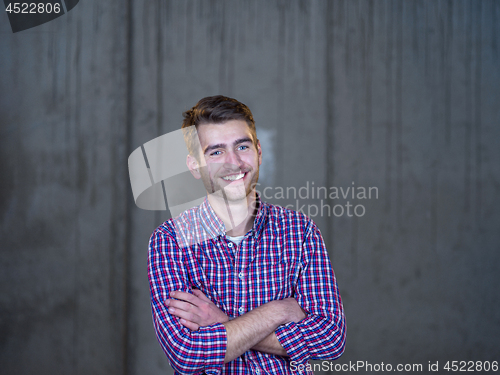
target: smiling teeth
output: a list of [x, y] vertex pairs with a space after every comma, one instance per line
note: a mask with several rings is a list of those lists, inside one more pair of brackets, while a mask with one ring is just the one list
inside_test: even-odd
[[229, 181], [235, 181], [240, 179], [244, 177], [244, 173], [241, 173], [237, 175], [227, 176], [223, 177], [224, 180]]

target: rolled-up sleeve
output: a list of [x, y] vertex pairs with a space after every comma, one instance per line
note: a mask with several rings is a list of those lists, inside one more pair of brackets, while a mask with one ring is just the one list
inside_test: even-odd
[[342, 355], [345, 345], [345, 318], [341, 299], [336, 280], [321, 233], [313, 222], [309, 222], [309, 226], [305, 232], [303, 247], [303, 260], [300, 273], [295, 290], [295, 297], [302, 308], [308, 312], [307, 318], [297, 323], [291, 322], [279, 327], [275, 332], [278, 339], [290, 357], [290, 361], [297, 364], [306, 363], [310, 360], [331, 360], [336, 359]]
[[219, 374], [224, 364], [227, 340], [225, 327], [219, 323], [204, 327], [196, 331], [192, 331], [180, 324], [179, 318], [170, 314], [165, 303], [171, 292], [179, 290], [190, 292], [188, 274], [184, 265], [182, 250], [177, 245], [174, 235], [165, 230], [157, 229], [150, 238], [148, 258], [148, 275], [150, 287], [153, 322], [158, 340], [169, 360], [171, 365], [178, 374]]

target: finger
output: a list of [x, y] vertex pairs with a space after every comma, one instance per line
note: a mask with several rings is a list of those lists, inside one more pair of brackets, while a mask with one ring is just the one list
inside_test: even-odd
[[193, 322], [197, 324], [201, 323], [198, 316], [189, 312], [175, 308], [171, 307], [168, 310], [169, 313], [179, 318], [185, 319], [185, 320]]
[[186, 302], [182, 300], [169, 299], [165, 302], [167, 306], [186, 311], [191, 311], [193, 308], [197, 307], [196, 306], [188, 302]]
[[194, 295], [193, 294], [180, 291], [175, 291], [171, 293], [170, 292], [170, 296], [176, 299], [185, 301], [196, 305], [197, 299], [199, 298]]
[[205, 295], [201, 290], [197, 289], [193, 289], [193, 294], [200, 299], [206, 302], [211, 302], [211, 300], [207, 297]]
[[185, 320], [186, 319], [180, 319], [180, 323], [184, 326], [193, 331], [195, 331], [199, 329], [199, 325], [193, 322]]

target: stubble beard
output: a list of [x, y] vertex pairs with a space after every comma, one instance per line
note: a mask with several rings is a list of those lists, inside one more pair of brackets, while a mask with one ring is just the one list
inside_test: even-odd
[[[257, 169], [253, 174], [250, 182], [248, 186], [244, 183], [234, 186], [227, 185], [226, 187], [222, 187], [218, 181], [220, 177], [212, 178], [210, 175], [210, 186], [206, 186], [207, 190], [212, 194], [226, 201], [235, 203], [246, 199], [252, 192], [257, 184], [259, 176], [259, 170]], [[249, 170], [245, 173], [252, 173], [252, 170]]]

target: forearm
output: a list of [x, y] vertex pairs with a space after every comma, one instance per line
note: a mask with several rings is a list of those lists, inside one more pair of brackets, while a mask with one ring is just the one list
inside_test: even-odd
[[224, 323], [227, 335], [227, 345], [224, 363], [230, 362], [258, 344], [268, 346], [274, 345], [268, 337], [273, 334], [277, 327], [287, 322], [286, 310], [280, 306], [280, 301], [271, 301], [233, 320]]
[[281, 356], [288, 356], [286, 351], [280, 343], [274, 331], [261, 341], [250, 349], [262, 352], [267, 353], [273, 354]]

